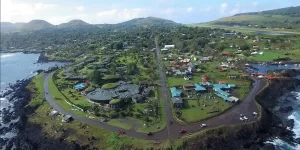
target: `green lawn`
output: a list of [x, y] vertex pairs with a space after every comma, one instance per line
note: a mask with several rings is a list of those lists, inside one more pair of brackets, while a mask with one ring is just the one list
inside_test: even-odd
[[53, 81], [53, 74], [52, 74], [49, 80], [49, 85], [48, 83], [49, 89], [49, 93], [50, 91], [49, 95], [50, 94], [53, 100], [55, 100], [55, 102], [63, 108], [63, 109], [71, 111], [72, 109], [72, 112], [79, 115], [85, 116], [88, 114], [86, 113], [81, 111], [75, 110], [73, 109], [71, 105], [70, 105], [65, 101], [66, 99], [59, 91]]
[[256, 61], [274, 61], [272, 60], [277, 59], [281, 57], [283, 57], [285, 56], [279, 53], [273, 52], [265, 52], [261, 55], [257, 55], [253, 57]]
[[[224, 101], [216, 97], [216, 99], [209, 99], [205, 100], [206, 99], [202, 96], [199, 101], [200, 103], [199, 107], [198, 104], [197, 100], [184, 100], [184, 107], [181, 111], [182, 113], [180, 117], [179, 118], [184, 121], [189, 122], [197, 122], [210, 117], [215, 116], [221, 113], [232, 106], [232, 104]], [[216, 100], [220, 103], [217, 104], [216, 105], [215, 100]], [[203, 105], [205, 104], [206, 106], [204, 107]]]
[[118, 119], [113, 119], [107, 122], [107, 123], [114, 126], [119, 127], [123, 129], [127, 129], [128, 130], [132, 128], [134, 126], [132, 124], [119, 121]]
[[196, 76], [195, 74], [191, 80], [184, 80], [184, 78], [182, 77], [167, 77], [167, 85], [170, 87], [179, 86], [183, 86], [184, 84], [191, 83], [197, 83], [202, 81], [202, 76], [200, 74], [196, 74]]
[[105, 84], [100, 88], [105, 89], [110, 89], [118, 87], [117, 86], [117, 84], [115, 83], [108, 83], [106, 84]]
[[31, 82], [27, 87], [27, 88], [31, 90], [32, 94], [33, 95], [34, 95], [31, 100], [29, 104], [32, 107], [36, 107], [42, 105], [45, 101], [44, 93], [43, 82], [44, 84], [43, 76], [44, 74], [42, 73], [40, 74], [39, 74], [33, 78]]

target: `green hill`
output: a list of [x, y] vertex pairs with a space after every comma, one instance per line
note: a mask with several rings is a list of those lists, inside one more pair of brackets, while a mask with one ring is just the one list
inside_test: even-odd
[[5, 22], [1, 22], [1, 32], [10, 32], [23, 31], [27, 31], [38, 30], [50, 28], [54, 27], [55, 26], [46, 21], [42, 20], [33, 20], [27, 23], [13, 23]]
[[210, 22], [206, 23], [212, 25], [233, 26], [245, 26], [249, 27], [266, 28], [284, 28], [289, 29], [300, 28], [300, 6], [296, 7], [292, 7], [277, 9], [258, 12], [254, 12], [238, 14], [234, 15], [234, 16], [222, 18], [215, 21]]
[[143, 27], [160, 26], [174, 26], [181, 25], [173, 21], [165, 19], [153, 17], [147, 17], [145, 18], [138, 18], [134, 19], [124, 22], [117, 24], [115, 25], [122, 26], [130, 26]]
[[92, 26], [92, 25], [85, 22], [81, 20], [72, 20], [66, 23], [63, 23], [57, 26], [59, 28], [74, 28], [83, 27]]

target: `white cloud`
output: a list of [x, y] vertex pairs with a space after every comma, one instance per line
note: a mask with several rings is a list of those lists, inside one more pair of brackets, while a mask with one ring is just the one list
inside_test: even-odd
[[226, 3], [222, 3], [220, 7], [220, 11], [221, 15], [224, 15], [226, 12], [228, 8], [228, 4]]
[[147, 9], [135, 8], [133, 9], [114, 9], [105, 11], [101, 11], [97, 13], [97, 20], [102, 23], [118, 23], [120, 22], [129, 20], [134, 18], [145, 17], [148, 15], [151, 10]]
[[76, 10], [79, 12], [84, 12], [85, 11], [85, 7], [83, 6], [80, 6], [76, 7]]
[[48, 12], [54, 11], [58, 6], [53, 4], [39, 3], [32, 3], [34, 4], [20, 2], [18, 3], [11, 0], [1, 0], [1, 21], [16, 22], [27, 22], [34, 19], [42, 19], [50, 13]]
[[252, 5], [254, 7], [258, 6], [259, 3], [257, 2], [253, 2]]
[[190, 7], [188, 8], [187, 8], [186, 12], [192, 12], [194, 10], [192, 9], [194, 8]]

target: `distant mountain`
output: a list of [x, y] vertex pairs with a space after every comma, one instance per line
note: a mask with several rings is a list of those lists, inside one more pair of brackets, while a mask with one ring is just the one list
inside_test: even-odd
[[29, 22], [22, 27], [22, 30], [40, 30], [42, 29], [54, 27], [55, 26], [46, 21], [42, 20], [33, 20]]
[[55, 30], [56, 29], [78, 30], [81, 29], [87, 30], [101, 28], [113, 29], [117, 28], [128, 27], [142, 27], [163, 26], [176, 26], [181, 25], [173, 21], [160, 18], [150, 17], [146, 17], [148, 18], [138, 18], [116, 24], [90, 24], [81, 20], [72, 20], [66, 23], [63, 23], [59, 25], [53, 25], [43, 20], [33, 20], [27, 23], [15, 23], [15, 24], [7, 22], [1, 22], [1, 32], [11, 32], [30, 31], [35, 30], [50, 29], [50, 28]]
[[1, 22], [1, 32], [9, 32], [26, 31], [39, 30], [49, 28], [51, 28], [55, 26], [51, 24], [46, 21], [42, 20], [33, 20], [27, 23], [14, 23], [5, 22]]
[[66, 23], [63, 23], [57, 26], [59, 28], [74, 28], [83, 27], [92, 26], [92, 25], [81, 20], [72, 20]]
[[264, 28], [300, 28], [300, 6], [296, 6], [298, 7], [290, 7], [278, 9], [264, 11], [258, 12], [253, 12], [237, 14], [233, 16], [229, 17], [222, 18], [211, 22], [208, 22], [208, 24], [215, 25], [236, 26], [252, 26]]
[[145, 18], [138, 18], [123, 22], [118, 24], [120, 26], [133, 26], [142, 27], [159, 26], [174, 26], [181, 25], [173, 21], [165, 19], [153, 17], [147, 17]]

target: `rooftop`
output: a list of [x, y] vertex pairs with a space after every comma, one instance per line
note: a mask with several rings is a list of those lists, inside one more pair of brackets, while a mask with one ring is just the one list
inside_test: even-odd
[[[126, 82], [123, 81], [121, 84], [120, 81], [115, 84], [119, 85], [115, 88], [111, 89], [106, 89], [98, 88], [95, 90], [87, 94], [87, 97], [92, 100], [95, 101], [108, 101], [112, 99], [119, 98], [119, 99], [130, 98], [137, 94], [140, 94], [141, 90], [141, 88], [143, 91], [147, 91], [148, 88], [144, 87], [143, 90], [141, 87], [141, 86], [134, 84], [130, 84]], [[149, 90], [150, 92], [150, 89]]]

